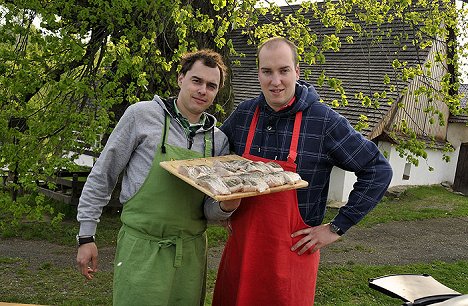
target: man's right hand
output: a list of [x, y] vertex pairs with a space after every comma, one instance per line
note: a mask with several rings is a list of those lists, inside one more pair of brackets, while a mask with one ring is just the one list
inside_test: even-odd
[[97, 273], [98, 257], [98, 252], [97, 247], [95, 243], [87, 243], [79, 246], [76, 259], [80, 273], [87, 279], [89, 280], [93, 279], [95, 271]]

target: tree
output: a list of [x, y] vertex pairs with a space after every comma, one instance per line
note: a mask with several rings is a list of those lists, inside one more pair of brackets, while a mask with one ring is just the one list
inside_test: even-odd
[[[184, 51], [205, 47], [215, 48], [226, 55], [227, 51], [225, 37], [229, 22], [223, 16], [229, 12], [229, 7], [224, 3], [205, 5], [203, 1], [194, 1], [184, 4], [179, 1], [52, 1], [45, 3], [41, 1], [2, 1], [0, 36], [1, 40], [0, 69], [2, 73], [0, 95], [0, 122], [1, 144], [0, 159], [2, 166], [17, 170], [22, 184], [32, 186], [35, 180], [51, 176], [61, 168], [76, 169], [72, 159], [87, 146], [94, 146], [109, 131], [128, 105], [140, 100], [149, 100], [156, 94], [166, 96], [173, 94], [176, 87], [176, 65]], [[21, 131], [7, 124], [13, 118], [21, 118], [29, 128]], [[35, 27], [34, 20], [40, 20], [40, 27]]]
[[[266, 37], [279, 34], [287, 36], [297, 43], [302, 59], [311, 64], [325, 60], [326, 50], [340, 51], [340, 40], [335, 34], [318, 38], [317, 33], [307, 27], [308, 21], [303, 15], [305, 11], [313, 11], [315, 17], [328, 27], [333, 27], [337, 33], [349, 28], [357, 35], [376, 35], [350, 20], [348, 14], [358, 12], [361, 23], [379, 26], [385, 21], [399, 18], [414, 25], [420, 39], [413, 42], [422, 48], [436, 37], [443, 40], [461, 34], [456, 22], [460, 16], [466, 29], [466, 9], [456, 10], [454, 3], [447, 0], [429, 1], [394, 0], [390, 1], [354, 0], [327, 1], [320, 7], [314, 2], [304, 1], [299, 9], [284, 15], [275, 3], [263, 5], [251, 0], [244, 1], [230, 0], [155, 1], [139, 0], [134, 1], [82, 0], [32, 1], [4, 0], [0, 3], [0, 144], [0, 165], [17, 173], [18, 183], [33, 188], [35, 180], [53, 176], [60, 168], [76, 169], [73, 159], [88, 146], [100, 150], [101, 136], [108, 134], [127, 106], [138, 101], [151, 99], [154, 94], [166, 97], [176, 91], [176, 66], [182, 54], [187, 50], [208, 47], [218, 50], [227, 58], [236, 54], [229, 33], [234, 30], [243, 29], [251, 34], [253, 44]], [[453, 113], [462, 113], [457, 93], [458, 63], [460, 55], [466, 56], [466, 45], [457, 46], [449, 41], [449, 57], [442, 53], [437, 60], [449, 63], [442, 89], [430, 88], [420, 94], [428, 94], [445, 102]], [[228, 83], [214, 109], [221, 120], [232, 107], [232, 94]], [[407, 67], [395, 61], [400, 78], [411, 78], [425, 73], [421, 67]], [[324, 77], [320, 80], [343, 94], [341, 104], [346, 104], [346, 88], [342, 88], [339, 81]], [[416, 143], [402, 148], [418, 157], [424, 154]], [[267, 16], [276, 22], [260, 27], [257, 23], [260, 16]], [[375, 106], [375, 97], [362, 94], [362, 101]], [[437, 118], [441, 114], [436, 107], [428, 109]], [[425, 7], [426, 15], [411, 8], [415, 6]], [[27, 129], [10, 123], [18, 119]]]
[[[410, 94], [426, 114], [427, 122], [419, 123], [412, 120], [402, 120], [393, 126], [390, 136], [397, 143], [396, 150], [410, 162], [418, 166], [420, 157], [427, 159], [427, 149], [439, 148], [445, 137], [433, 132], [435, 126], [446, 124], [449, 113], [456, 114], [466, 113], [466, 108], [461, 107], [459, 100], [462, 96], [458, 94], [461, 58], [466, 59], [466, 30], [467, 13], [466, 6], [457, 9], [454, 1], [345, 1], [303, 2], [299, 6], [293, 5], [279, 9], [272, 3], [269, 8], [262, 9], [259, 18], [251, 18], [244, 31], [250, 35], [250, 40], [255, 43], [273, 35], [285, 36], [293, 40], [299, 48], [305, 67], [316, 66], [322, 67], [331, 53], [340, 53], [342, 48], [355, 43], [361, 45], [363, 53], [372, 52], [386, 53], [392, 70], [387, 73], [381, 73], [382, 86], [367, 85], [371, 87], [379, 87], [377, 91], [368, 90], [353, 94], [353, 104], [358, 100], [363, 107], [377, 110], [388, 107], [403, 109], [409, 105], [396, 99], [409, 90], [408, 84], [412, 81], [418, 82], [418, 88]], [[337, 93], [334, 101], [324, 101], [334, 107], [344, 109], [348, 105], [351, 88], [345, 86], [337, 73], [329, 75], [325, 69], [318, 77], [316, 68], [306, 71], [304, 75], [312, 77], [311, 82], [320, 87], [325, 86]], [[366, 116], [362, 114], [355, 128], [364, 132], [368, 126]], [[402, 54], [406, 52], [417, 54], [417, 61], [408, 62]], [[426, 61], [430, 47], [436, 51], [434, 59]], [[443, 150], [447, 153], [455, 151], [449, 143], [445, 143]], [[372, 69], [370, 65], [367, 73], [376, 73]], [[448, 161], [450, 157], [445, 153], [443, 159]]]

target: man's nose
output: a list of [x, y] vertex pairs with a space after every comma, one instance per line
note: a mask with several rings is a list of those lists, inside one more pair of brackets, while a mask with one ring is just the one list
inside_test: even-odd
[[201, 84], [198, 88], [198, 93], [203, 95], [206, 94], [206, 84]]
[[275, 73], [273, 73], [272, 76], [271, 81], [272, 85], [280, 85], [281, 83], [281, 78], [279, 74]]

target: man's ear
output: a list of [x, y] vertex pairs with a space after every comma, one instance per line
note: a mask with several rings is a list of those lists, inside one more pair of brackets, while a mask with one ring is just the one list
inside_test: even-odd
[[184, 75], [183, 74], [179, 74], [178, 79], [178, 85], [180, 86], [184, 77]]
[[299, 64], [297, 64], [295, 69], [296, 73], [296, 80], [299, 80], [300, 76], [300, 69]]

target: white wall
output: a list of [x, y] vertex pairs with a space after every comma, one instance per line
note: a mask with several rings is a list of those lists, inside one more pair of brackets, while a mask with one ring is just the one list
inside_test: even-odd
[[353, 185], [356, 181], [356, 177], [354, 173], [346, 171], [336, 167], [334, 167], [331, 172], [329, 189], [328, 196], [328, 201], [346, 202], [348, 198], [349, 194], [353, 187]]
[[[405, 159], [400, 157], [399, 154], [390, 143], [380, 141], [379, 146], [382, 152], [385, 151], [389, 153], [388, 157], [393, 170], [393, 177], [389, 187], [403, 185], [429, 185], [438, 184], [444, 182], [449, 182], [453, 185], [458, 157], [459, 145], [456, 151], [450, 154], [451, 158], [449, 164], [442, 159], [442, 151], [427, 150], [428, 157], [427, 160], [420, 158], [418, 167], [408, 163]], [[356, 180], [354, 173], [344, 171], [335, 167], [332, 172], [328, 197], [330, 201], [346, 202]], [[409, 174], [408, 179], [404, 179], [404, 174]], [[429, 171], [429, 167], [433, 167], [434, 171]], [[405, 166], [407, 171], [405, 172]]]
[[[96, 158], [89, 155], [81, 154], [74, 160], [75, 165], [76, 164], [82, 166], [93, 167], [94, 164], [96, 160]], [[68, 155], [70, 156], [73, 154], [71, 153]]]
[[[427, 154], [427, 160], [419, 158], [419, 165], [415, 166], [409, 163], [403, 158], [400, 157], [398, 151], [397, 153], [392, 146], [389, 160], [394, 172], [390, 186], [409, 185], [427, 185], [438, 184], [444, 182], [448, 182], [453, 184], [458, 156], [459, 148], [454, 152], [448, 155], [450, 156], [450, 162], [446, 162], [442, 159], [443, 155], [441, 151], [433, 150], [426, 150]], [[409, 171], [405, 174], [405, 166]], [[433, 167], [433, 171], [429, 171], [429, 167]]]
[[459, 148], [462, 142], [463, 143], [467, 143], [468, 141], [468, 127], [467, 123], [451, 123], [448, 125], [447, 134], [447, 139], [454, 147]]

